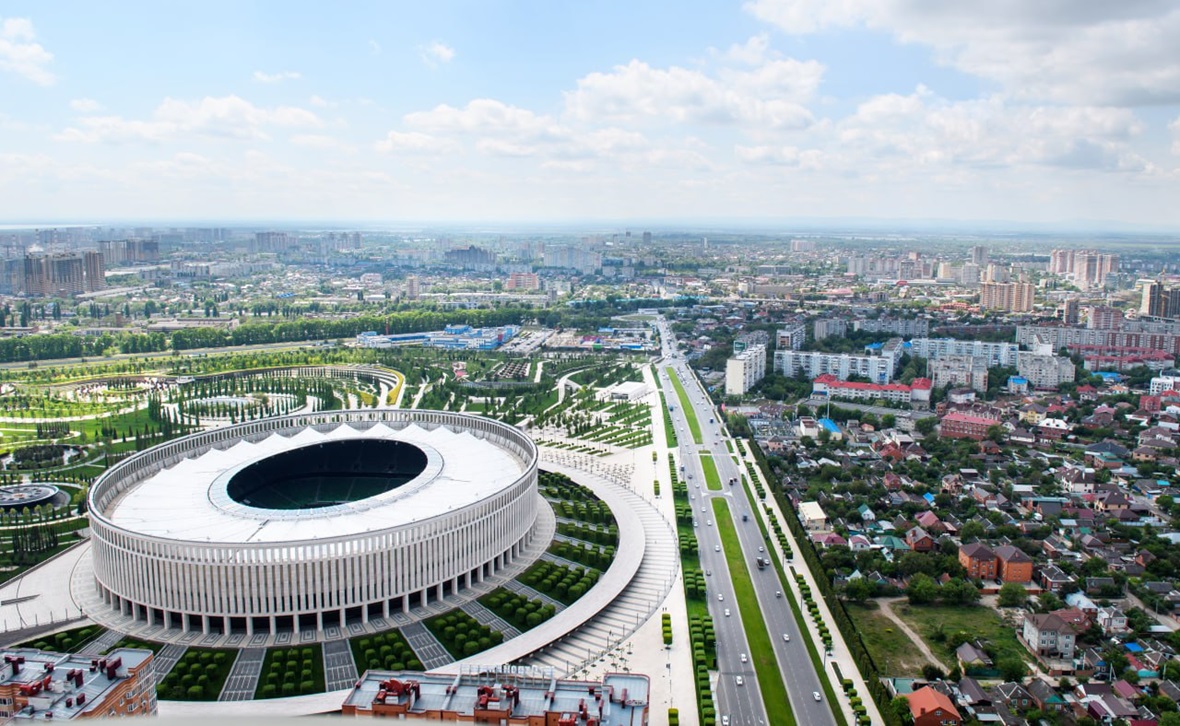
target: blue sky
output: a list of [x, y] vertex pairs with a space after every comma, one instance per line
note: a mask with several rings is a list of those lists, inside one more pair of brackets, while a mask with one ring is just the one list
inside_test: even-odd
[[1067, 222], [1099, 220], [1180, 228], [1180, 7], [1171, 0], [995, 0], [985, 3], [920, 0], [752, 0], [748, 2], [351, 2], [53, 3], [9, 1], [0, 7], [0, 222], [40, 219], [470, 221], [640, 220], [673, 222], [872, 218]]

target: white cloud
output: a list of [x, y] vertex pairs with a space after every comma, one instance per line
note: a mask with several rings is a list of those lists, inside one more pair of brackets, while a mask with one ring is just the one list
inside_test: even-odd
[[419, 132], [406, 132], [390, 131], [384, 140], [378, 142], [375, 146], [377, 150], [386, 153], [409, 154], [432, 154], [447, 153], [456, 150], [458, 145], [450, 140]]
[[419, 48], [420, 59], [429, 67], [434, 68], [441, 64], [449, 63], [454, 57], [455, 53], [454, 49], [438, 41], [434, 41]]
[[297, 80], [301, 78], [301, 73], [293, 71], [283, 71], [275, 73], [268, 73], [261, 71], [255, 71], [253, 74], [253, 79], [258, 82], [265, 83], [278, 83], [287, 80]]
[[125, 119], [119, 116], [88, 116], [80, 118], [76, 127], [69, 127], [55, 137], [59, 140], [93, 143], [98, 142], [120, 143], [138, 141], [162, 142], [196, 136], [237, 139], [269, 139], [264, 129], [269, 126], [292, 127], [318, 127], [324, 124], [313, 112], [298, 107], [282, 106], [269, 109], [257, 106], [235, 95], [222, 97], [206, 97], [197, 102], [166, 98], [148, 120]]
[[93, 113], [102, 109], [102, 105], [96, 100], [88, 98], [79, 98], [70, 101], [70, 106], [73, 110], [85, 113]]
[[1068, 104], [1143, 105], [1180, 102], [1180, 55], [1175, 52], [1175, 40], [1180, 34], [1180, 6], [1173, 0], [1082, 0], [1047, 2], [1020, 0], [990, 0], [986, 2], [937, 2], [930, 0], [756, 0], [744, 6], [757, 17], [793, 34], [811, 33], [824, 28], [861, 25], [893, 34], [899, 41], [930, 46], [939, 62], [999, 83], [1009, 95], [1029, 100], [1046, 100]]
[[294, 145], [302, 147], [323, 150], [341, 151], [348, 153], [355, 153], [356, 147], [350, 144], [346, 143], [335, 137], [321, 134], [295, 134], [290, 137], [289, 141]]
[[759, 65], [769, 57], [774, 57], [769, 48], [769, 36], [765, 34], [750, 37], [745, 43], [732, 45], [728, 50], [721, 52], [711, 49], [711, 55], [722, 60], [747, 65]]
[[382, 47], [379, 42], [374, 39], [369, 39], [368, 44], [371, 55], [380, 55], [382, 51]]
[[748, 124], [766, 128], [803, 128], [812, 122], [812, 115], [804, 104], [812, 98], [822, 79], [824, 68], [819, 62], [783, 59], [768, 61], [750, 70], [721, 69], [716, 75], [675, 66], [660, 70], [636, 59], [607, 73], [594, 72], [578, 80], [576, 90], [565, 94], [567, 114], [582, 121], [602, 119], [620, 122], [636, 122], [642, 119], [682, 123], [727, 124]]
[[556, 129], [556, 122], [550, 117], [536, 114], [526, 109], [506, 104], [496, 99], [473, 99], [463, 108], [442, 104], [429, 111], [411, 113], [403, 117], [406, 125], [432, 132], [456, 132], [511, 133], [535, 135], [545, 133], [547, 129]]
[[329, 101], [317, 95], [312, 95], [309, 99], [309, 104], [319, 108], [334, 108], [339, 105], [335, 102]]
[[45, 86], [52, 85], [56, 80], [56, 76], [46, 67], [53, 61], [53, 55], [36, 41], [36, 33], [30, 20], [26, 18], [2, 18], [0, 22], [0, 70], [15, 73], [39, 85]]

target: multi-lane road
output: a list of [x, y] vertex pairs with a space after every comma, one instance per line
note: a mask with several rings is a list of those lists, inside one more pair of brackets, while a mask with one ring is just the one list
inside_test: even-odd
[[[764, 540], [742, 484], [744, 472], [735, 464], [726, 443], [727, 434], [718, 414], [694, 373], [675, 351], [675, 338], [666, 322], [661, 319], [659, 325], [664, 357], [657, 370], [677, 433], [681, 458], [694, 512], [702, 568], [708, 573], [706, 580], [710, 609], [715, 625], [719, 674], [715, 694], [718, 714], [733, 726], [777, 723], [777, 719], [768, 716], [761, 696], [722, 544], [712, 500], [726, 498], [757, 598], [759, 610], [774, 647], [779, 672], [763, 672], [762, 678], [782, 677], [797, 723], [821, 726], [836, 723], [826, 698], [814, 696], [823, 692], [813, 664], [786, 597], [781, 594], [785, 587], [774, 568], [759, 569], [756, 565], [757, 557], [770, 557], [770, 543]], [[679, 397], [668, 379], [670, 367], [687, 392], [701, 431], [702, 444], [694, 443]], [[709, 491], [700, 462], [700, 453], [711, 453], [724, 490]], [[739, 482], [735, 487], [727, 484], [732, 478]]]

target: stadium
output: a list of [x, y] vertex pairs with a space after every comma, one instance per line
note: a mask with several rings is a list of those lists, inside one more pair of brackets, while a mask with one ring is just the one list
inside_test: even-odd
[[184, 437], [141, 452], [109, 469], [89, 492], [95, 585], [103, 606], [134, 620], [188, 632], [264, 634], [295, 633], [360, 623], [440, 600], [495, 574], [521, 557], [533, 538], [543, 501], [537, 490], [537, 449], [530, 439], [511, 426], [475, 416], [426, 410], [380, 409], [294, 415], [241, 424]]

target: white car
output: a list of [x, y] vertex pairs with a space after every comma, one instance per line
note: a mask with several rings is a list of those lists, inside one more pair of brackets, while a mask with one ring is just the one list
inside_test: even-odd
[[720, 545], [715, 545], [715, 552], [720, 552], [721, 550], [721, 549]]
[[736, 676], [736, 685], [738, 686], [742, 686], [744, 685], [744, 681], [743, 677], [739, 675], [740, 676]]
[[747, 663], [748, 659], [746, 654], [741, 652], [740, 657], [740, 662], [743, 663]]
[[707, 526], [712, 526], [712, 524], [713, 524], [711, 520], [707, 520]]
[[724, 611], [725, 618], [726, 617], [730, 617], [731, 614], [730, 609], [726, 608]]
[[789, 634], [785, 633], [782, 634], [782, 635], [784, 642], [790, 642], [790, 638]]
[[813, 692], [813, 696], [814, 700], [818, 702], [822, 700], [820, 694], [817, 690], [817, 692]]
[[724, 599], [723, 593], [718, 593], [718, 599], [719, 601], [723, 601]]

